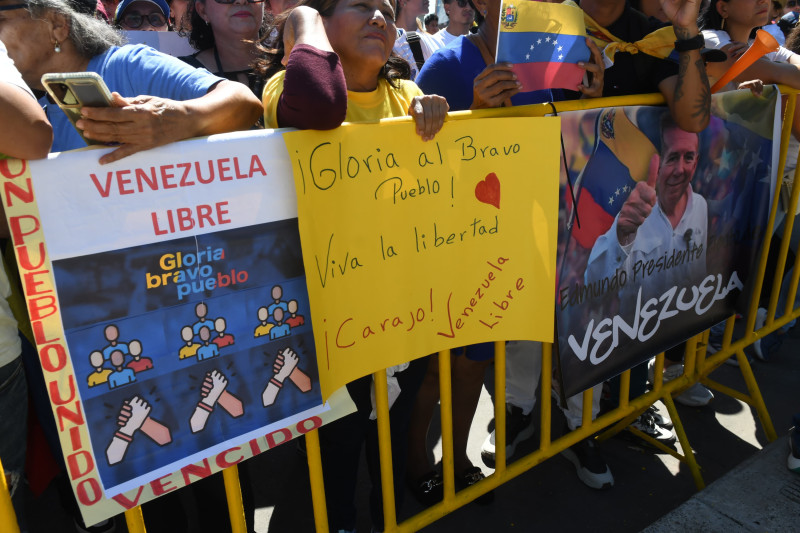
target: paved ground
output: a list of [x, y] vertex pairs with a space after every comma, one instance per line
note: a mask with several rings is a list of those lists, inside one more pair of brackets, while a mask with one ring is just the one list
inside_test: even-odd
[[[789, 333], [779, 354], [768, 363], [754, 362], [753, 367], [781, 442], [766, 451], [777, 458], [778, 466], [760, 472], [760, 477], [741, 476], [732, 489], [716, 490], [713, 486], [692, 500], [697, 493], [688, 469], [670, 456], [654, 453], [632, 441], [616, 438], [602, 444], [602, 450], [615, 477], [615, 488], [600, 493], [588, 488], [576, 478], [573, 466], [561, 457], [555, 457], [499, 488], [493, 505], [481, 506], [473, 503], [438, 521], [424, 530], [430, 532], [473, 531], [511, 532], [546, 531], [599, 531], [632, 532], [644, 529], [688, 501], [680, 510], [684, 517], [696, 516], [703, 525], [718, 511], [709, 507], [707, 495], [736, 508], [739, 502], [759, 502], [770, 494], [767, 489], [785, 485], [787, 481], [774, 474], [785, 474], [785, 440], [792, 414], [800, 409], [800, 331], [800, 327]], [[678, 407], [707, 484], [714, 482], [745, 461], [754, 457], [768, 444], [754, 410], [737, 400], [720, 395], [706, 408]], [[250, 461], [256, 502], [255, 532], [304, 532], [314, 530], [306, 465], [293, 444], [277, 448]], [[55, 533], [75, 531], [52, 489], [31, 503], [31, 533]], [[469, 452], [474, 463], [481, 466], [480, 447], [492, 420], [492, 405], [489, 393], [484, 391], [471, 436]], [[759, 504], [750, 507], [750, 524], [761, 524], [760, 530], [789, 530], [777, 526], [771, 509]], [[724, 365], [712, 375], [715, 380], [745, 390], [738, 368]], [[729, 532], [749, 529], [735, 521], [723, 527], [663, 527], [652, 531], [701, 530]], [[366, 510], [367, 479], [362, 470], [359, 499], [361, 507]], [[420, 510], [408, 494], [400, 518]], [[518, 455], [533, 451], [538, 441], [535, 437], [518, 448]], [[370, 531], [367, 511], [361, 514], [360, 531]], [[800, 515], [800, 503], [790, 501], [786, 508], [794, 511], [794, 520]], [[195, 521], [191, 530], [205, 533], [210, 529]], [[560, 419], [555, 418], [554, 428], [560, 427]], [[126, 531], [124, 523], [116, 531]]]
[[647, 533], [671, 533], [677, 531], [728, 532], [733, 531], [759, 532], [764, 531], [797, 531], [800, 514], [800, 477], [786, 468], [788, 448], [786, 439], [782, 438], [769, 444], [764, 450], [747, 460], [673, 511], [643, 531]]

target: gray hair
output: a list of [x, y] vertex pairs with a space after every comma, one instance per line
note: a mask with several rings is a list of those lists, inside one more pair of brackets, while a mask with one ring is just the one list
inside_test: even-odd
[[113, 46], [125, 44], [125, 37], [105, 22], [88, 15], [78, 12], [65, 0], [28, 0], [28, 9], [32, 17], [37, 18], [42, 17], [46, 11], [52, 11], [64, 15], [69, 21], [69, 38], [79, 54], [88, 59], [101, 54]]

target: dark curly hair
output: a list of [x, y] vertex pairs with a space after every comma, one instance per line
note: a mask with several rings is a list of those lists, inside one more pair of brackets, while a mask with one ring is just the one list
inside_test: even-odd
[[[197, 2], [214, 1], [212, 0], [191, 0], [191, 1], [184, 16], [189, 18], [191, 28], [189, 32], [182, 30], [178, 33], [182, 36], [188, 37], [191, 46], [196, 50], [201, 51], [213, 48], [215, 45], [215, 39], [211, 25], [201, 18], [195, 7]], [[268, 23], [266, 13], [262, 19], [259, 31], [259, 42], [267, 34], [268, 28]], [[180, 27], [179, 21], [176, 21], [176, 26]]]
[[[261, 51], [265, 53], [266, 57], [256, 61], [254, 70], [266, 80], [285, 68], [281, 63], [284, 56], [283, 34], [285, 23], [293, 9], [290, 9], [274, 17], [273, 26], [277, 31], [277, 39], [273, 44], [273, 48], [261, 47]], [[396, 79], [410, 79], [411, 70], [408, 62], [392, 52], [386, 63], [381, 70], [378, 77], [385, 79], [393, 87], [397, 88]], [[323, 18], [331, 17], [339, 1], [345, 0], [301, 0], [296, 6], [308, 6], [318, 11]]]

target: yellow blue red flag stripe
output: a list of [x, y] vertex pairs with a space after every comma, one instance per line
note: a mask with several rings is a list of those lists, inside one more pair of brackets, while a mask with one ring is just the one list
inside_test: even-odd
[[590, 52], [585, 41], [586, 30], [582, 11], [571, 6], [523, 0], [517, 3], [507, 2], [502, 5], [496, 61], [513, 63], [513, 70], [522, 84], [522, 92], [553, 88], [563, 88], [575, 90], [583, 77], [585, 71], [577, 66], [577, 62], [589, 60]]

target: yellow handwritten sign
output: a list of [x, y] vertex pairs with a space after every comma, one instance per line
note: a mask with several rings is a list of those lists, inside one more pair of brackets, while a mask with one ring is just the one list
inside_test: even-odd
[[539, 117], [449, 121], [432, 142], [422, 142], [410, 122], [348, 125], [327, 132], [303, 131], [283, 135], [293, 164], [298, 198], [299, 223], [323, 397], [347, 382], [386, 367], [445, 349], [498, 340], [529, 340], [552, 341], [557, 221], [560, 119]]

